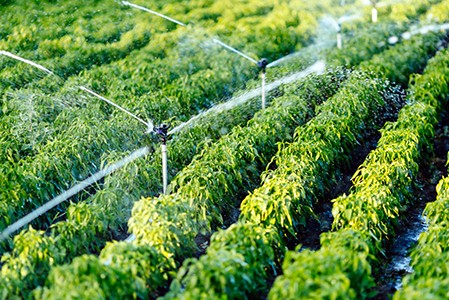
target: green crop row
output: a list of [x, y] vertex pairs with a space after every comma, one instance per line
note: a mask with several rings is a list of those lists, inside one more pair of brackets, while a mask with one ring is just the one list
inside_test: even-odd
[[[430, 8], [434, 6], [439, 4], [442, 0], [417, 0], [415, 1], [405, 1], [398, 3], [377, 6], [379, 20], [383, 20], [385, 18], [390, 21], [397, 23], [406, 23], [410, 21], [418, 21], [421, 16]], [[370, 11], [370, 12], [365, 15], [371, 15], [371, 11], [371, 7], [367, 7]], [[376, 1], [379, 3], [382, 1]]]
[[434, 22], [443, 23], [448, 21], [449, 19], [449, 1], [445, 0], [444, 0], [439, 3], [432, 6], [429, 10], [425, 16], [421, 17], [421, 22], [424, 23], [429, 22], [427, 23]]
[[342, 196], [334, 200], [333, 214], [334, 218], [333, 228], [337, 231], [321, 235], [321, 249], [315, 252], [306, 250], [299, 253], [290, 252], [283, 266], [283, 275], [277, 278], [269, 295], [269, 299], [295, 299], [302, 297], [313, 299], [331, 298], [336, 299], [361, 299], [372, 296], [371, 288], [374, 283], [371, 275], [378, 259], [382, 254], [388, 239], [394, 236], [398, 218], [402, 209], [413, 201], [412, 189], [418, 170], [418, 164], [432, 148], [432, 141], [439, 111], [444, 104], [449, 94], [447, 83], [449, 79], [448, 52], [444, 50], [431, 60], [423, 75], [414, 77], [414, 82], [410, 90], [409, 103], [402, 109], [396, 122], [386, 124], [381, 131], [382, 135], [375, 150], [370, 153], [353, 178], [354, 185], [350, 194]]

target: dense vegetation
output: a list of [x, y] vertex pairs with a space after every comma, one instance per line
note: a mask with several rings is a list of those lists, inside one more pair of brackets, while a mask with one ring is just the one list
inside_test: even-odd
[[[448, 0], [405, 1], [377, 7], [379, 22], [371, 23], [371, 7], [356, 1], [324, 0], [316, 3], [302, 0], [237, 1], [181, 0], [134, 2], [181, 21], [186, 27], [116, 1], [98, 0], [87, 3], [67, 0], [39, 1], [0, 1], [0, 149], [0, 231], [84, 179], [144, 146], [150, 148], [150, 154], [134, 161], [41, 216], [10, 239], [0, 242], [1, 258], [0, 299], [103, 299], [107, 298], [220, 299], [324, 299], [363, 299], [375, 296], [375, 273], [406, 207], [416, 205], [413, 193], [420, 164], [433, 155], [434, 129], [449, 97], [447, 32], [437, 30], [402, 38], [416, 26], [448, 22]], [[445, 201], [449, 190], [446, 178], [438, 185], [438, 199], [424, 210], [430, 225], [411, 254], [414, 273], [404, 277], [404, 289], [393, 296], [398, 299], [445, 297], [445, 250]], [[160, 141], [140, 123], [82, 90], [84, 85], [149, 122], [169, 124], [174, 129], [169, 139], [169, 193], [162, 195]], [[300, 244], [313, 227], [323, 227], [317, 210], [332, 194], [332, 230], [321, 234], [319, 249], [303, 249]], [[219, 46], [213, 39], [219, 39], [255, 59], [268, 58], [267, 74], [268, 108], [260, 110], [260, 77], [256, 64]], [[357, 152], [368, 143], [377, 145], [355, 172], [349, 194], [341, 194], [337, 186], [359, 156]], [[13, 58], [8, 53], [28, 59], [49, 69], [53, 74]], [[343, 50], [334, 47], [338, 25], [343, 37]], [[380, 139], [373, 142], [380, 130]]]

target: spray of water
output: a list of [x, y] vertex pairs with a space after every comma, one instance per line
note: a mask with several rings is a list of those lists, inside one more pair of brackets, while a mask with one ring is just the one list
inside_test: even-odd
[[237, 54], [243, 57], [256, 64], [257, 65], [258, 63], [259, 62], [245, 54], [230, 46], [217, 39], [213, 39], [214, 42]]
[[149, 147], [144, 147], [135, 151], [128, 156], [100, 171], [76, 185], [25, 216], [9, 226], [0, 234], [0, 243], [6, 239], [14, 232], [27, 225], [35, 219], [66, 200], [108, 175], [114, 172], [129, 163], [149, 153]]
[[[168, 132], [169, 135], [174, 134], [178, 132], [185, 127], [191, 124], [201, 117], [206, 114], [214, 113], [218, 113], [224, 111], [229, 110], [235, 107], [243, 104], [249, 100], [260, 95], [261, 91], [261, 86], [248, 92], [240, 96], [234, 98], [229, 101], [213, 107], [206, 111], [200, 114], [195, 116], [186, 122], [179, 125]], [[265, 86], [267, 92], [268, 92], [279, 87], [280, 85], [287, 84], [297, 81], [302, 78], [312, 73], [319, 73], [324, 71], [325, 65], [324, 61], [318, 61], [304, 70], [282, 78], [275, 81]]]
[[340, 28], [339, 23], [341, 24], [345, 22], [351, 22], [361, 17], [360, 13], [356, 13], [349, 15], [345, 15], [341, 17], [337, 20], [331, 16], [326, 16], [320, 19], [319, 24], [317, 38], [314, 43], [298, 51], [282, 57], [268, 64], [267, 68], [275, 67], [281, 64], [301, 56], [306, 57], [313, 57], [318, 58], [320, 53], [324, 50], [333, 47], [335, 43], [334, 38], [336, 32]]
[[359, 13], [355, 13], [357, 14], [347, 15], [345, 15], [343, 16], [338, 19], [338, 23], [342, 24], [343, 23], [347, 22], [351, 22], [355, 20], [359, 19], [363, 16]]
[[419, 34], [426, 34], [430, 32], [444, 31], [449, 30], [449, 23], [447, 23], [438, 25], [437, 24], [424, 26], [420, 28], [414, 29], [403, 33], [401, 36], [404, 39], [409, 39], [413, 36]]
[[167, 16], [157, 12], [141, 6], [131, 3], [127, 1], [122, 1], [122, 4], [126, 5], [142, 10], [158, 16], [168, 20], [172, 22], [185, 27], [187, 25], [175, 19], [171, 18]]
[[154, 127], [152, 121], [147, 122], [143, 120], [127, 110], [118, 105], [110, 100], [109, 100], [98, 94], [87, 88], [82, 86], [83, 87], [78, 87], [82, 90], [87, 92], [104, 101], [113, 106], [126, 113], [145, 125], [147, 128], [147, 133], [152, 132]]
[[39, 64], [36, 63], [30, 60], [18, 56], [6, 51], [0, 50], [0, 55], [4, 55], [22, 62], [26, 63], [43, 71], [49, 74], [54, 75], [55, 75], [55, 73]]
[[[418, 28], [412, 29], [403, 33], [402, 33], [400, 37], [405, 40], [409, 39], [413, 36], [420, 34], [426, 34], [430, 32], [447, 31], [449, 30], [449, 23], [445, 23], [443, 24], [437, 24], [429, 25]], [[388, 38], [388, 42], [391, 44], [395, 44], [399, 41], [399, 37], [395, 36], [392, 36]]]

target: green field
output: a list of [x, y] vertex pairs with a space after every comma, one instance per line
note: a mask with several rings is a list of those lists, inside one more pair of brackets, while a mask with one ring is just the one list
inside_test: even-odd
[[[448, 299], [447, 225], [449, 126], [447, 103], [449, 96], [449, 0], [358, 1], [354, 0], [252, 0], [230, 1], [196, 0], [134, 1], [0, 0], [0, 299], [432, 299]], [[164, 158], [156, 129], [167, 124], [167, 191], [163, 193]], [[59, 202], [40, 214], [40, 209], [61, 198]], [[260, 67], [264, 57], [269, 66]]]

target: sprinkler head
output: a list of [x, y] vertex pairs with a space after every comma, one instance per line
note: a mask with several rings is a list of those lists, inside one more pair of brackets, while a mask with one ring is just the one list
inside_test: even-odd
[[338, 22], [337, 27], [337, 33], [341, 33], [342, 27], [342, 26], [341, 22]]
[[166, 124], [161, 124], [160, 126], [154, 127], [154, 132], [160, 136], [161, 138], [162, 143], [165, 144], [168, 136], [168, 130], [170, 127], [170, 125]]
[[262, 58], [261, 60], [257, 62], [258, 67], [261, 68], [263, 73], [265, 73], [267, 65], [268, 65], [268, 60], [266, 58]]

